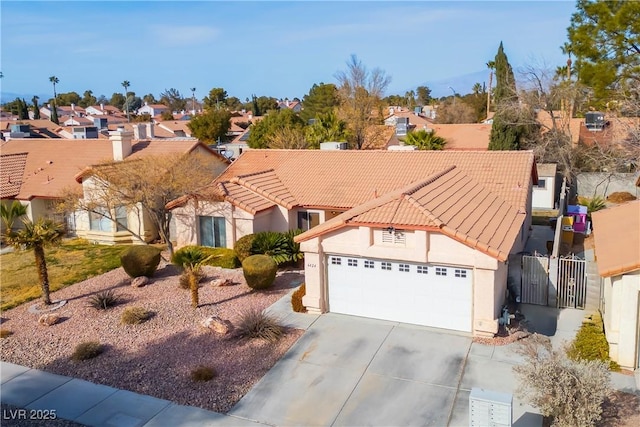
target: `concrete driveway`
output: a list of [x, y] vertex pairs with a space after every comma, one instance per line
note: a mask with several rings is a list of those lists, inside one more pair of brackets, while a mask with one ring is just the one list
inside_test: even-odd
[[[473, 343], [470, 337], [423, 327], [328, 313], [318, 317], [294, 346], [228, 414], [275, 426], [405, 426], [422, 425], [445, 426], [468, 426], [468, 400], [471, 387], [479, 387], [501, 392], [514, 393], [516, 382], [511, 367], [522, 360], [508, 347], [495, 347]], [[514, 425], [540, 426], [543, 419], [531, 408], [522, 404], [514, 397]]]

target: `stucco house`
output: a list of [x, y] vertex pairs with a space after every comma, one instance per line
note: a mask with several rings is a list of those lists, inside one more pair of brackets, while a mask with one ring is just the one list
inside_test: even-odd
[[599, 274], [602, 278], [603, 314], [605, 333], [610, 349], [610, 357], [622, 367], [628, 369], [640, 368], [640, 201], [637, 200], [592, 213], [596, 260]]
[[137, 110], [137, 114], [140, 115], [144, 114], [148, 114], [153, 117], [160, 115], [164, 112], [170, 111], [169, 107], [163, 104], [148, 104], [146, 101], [145, 104]]
[[532, 205], [534, 209], [554, 209], [558, 192], [556, 188], [557, 184], [557, 165], [549, 163], [537, 163], [538, 178], [538, 182], [533, 184]]
[[529, 151], [441, 151], [383, 151], [251, 150], [243, 153], [220, 177], [197, 195], [172, 201], [178, 246], [193, 244], [230, 247], [243, 235], [267, 230], [280, 231], [299, 228], [307, 231], [297, 237], [305, 254], [306, 295], [302, 301], [310, 312], [335, 312], [451, 329], [479, 335], [492, 335], [498, 331], [498, 319], [506, 292], [508, 255], [522, 250], [528, 237], [531, 220], [531, 188], [537, 177], [533, 153]]
[[[216, 176], [228, 166], [229, 161], [199, 141], [134, 140], [132, 131], [113, 131], [108, 139], [13, 139], [2, 144], [0, 160], [2, 202], [7, 203], [16, 200], [27, 206], [27, 217], [33, 221], [42, 217], [51, 218], [65, 223], [68, 232], [98, 243], [129, 243], [135, 241], [130, 233], [120, 229], [112, 221], [104, 220], [85, 211], [64, 216], [56, 211], [56, 205], [65, 190], [82, 185], [83, 190], [89, 189], [91, 184], [91, 166], [97, 165], [107, 162], [133, 160], [149, 155], [172, 154], [181, 155], [196, 152], [202, 152], [211, 156], [212, 164], [212, 177]], [[137, 229], [144, 230], [144, 234], [149, 241], [155, 237], [155, 230], [140, 211], [130, 210], [118, 213], [119, 219]]]

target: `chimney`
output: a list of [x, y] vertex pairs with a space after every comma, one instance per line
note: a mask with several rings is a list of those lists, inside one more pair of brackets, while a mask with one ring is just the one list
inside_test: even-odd
[[130, 155], [132, 151], [132, 140], [133, 132], [124, 130], [124, 127], [118, 127], [118, 130], [109, 132], [109, 138], [112, 142], [113, 152], [113, 157], [115, 161], [121, 161]]
[[75, 111], [75, 104], [73, 103], [71, 103], [71, 110], [74, 111]]
[[147, 131], [146, 132], [147, 136], [149, 139], [153, 139], [154, 137], [154, 124], [152, 123], [145, 123]]
[[133, 130], [134, 138], [135, 140], [139, 140], [146, 139], [147, 135], [146, 134], [146, 127], [144, 123], [138, 123], [133, 125]]
[[102, 103], [100, 103], [100, 107], [101, 111], [104, 111], [104, 104]]

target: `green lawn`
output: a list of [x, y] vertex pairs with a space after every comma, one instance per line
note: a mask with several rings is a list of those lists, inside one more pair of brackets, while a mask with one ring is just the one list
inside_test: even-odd
[[[83, 239], [65, 240], [61, 246], [45, 249], [51, 292], [94, 276], [102, 274], [116, 268], [120, 267], [120, 254], [127, 246], [111, 246], [90, 244]], [[0, 255], [0, 310], [5, 310], [41, 297], [41, 291], [33, 251], [19, 251]]]

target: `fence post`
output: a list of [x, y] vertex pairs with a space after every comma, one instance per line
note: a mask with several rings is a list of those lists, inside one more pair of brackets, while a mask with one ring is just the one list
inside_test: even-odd
[[559, 263], [559, 259], [552, 255], [549, 259], [549, 268], [548, 275], [549, 279], [548, 284], [549, 284], [548, 293], [548, 306], [556, 307], [557, 305], [558, 274]]

